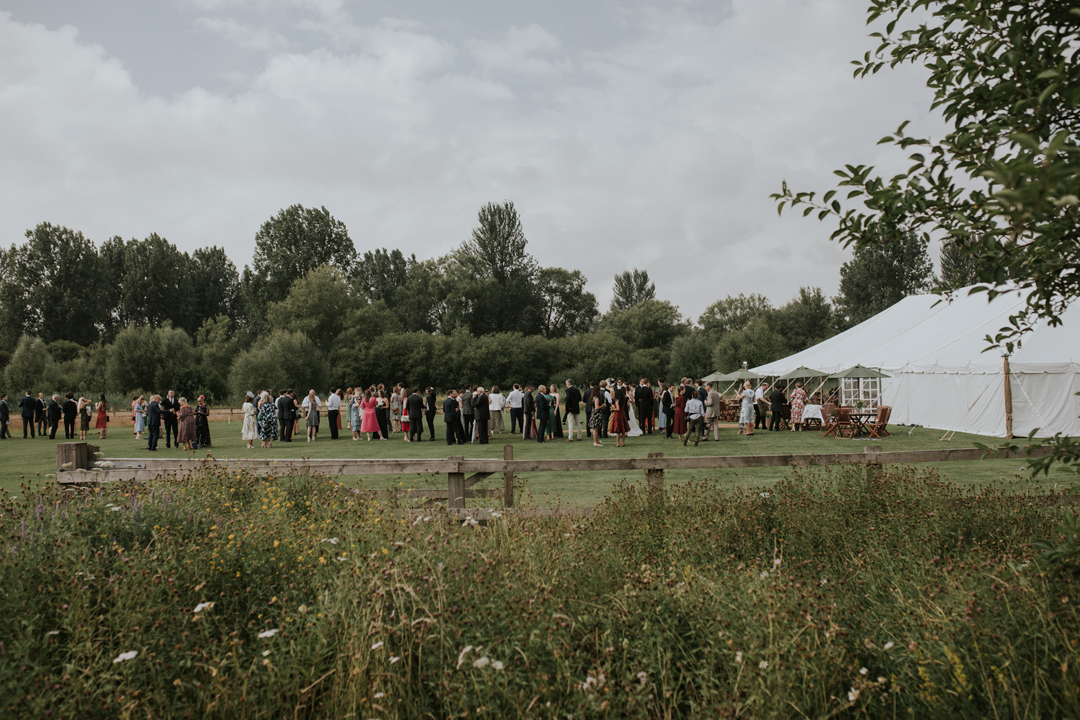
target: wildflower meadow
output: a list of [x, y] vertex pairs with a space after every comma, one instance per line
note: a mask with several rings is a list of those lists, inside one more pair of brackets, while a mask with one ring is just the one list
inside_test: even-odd
[[1075, 717], [1080, 716], [1076, 579], [1068, 572], [1050, 572], [1035, 561], [1035, 541], [1059, 539], [1068, 507], [1051, 491], [954, 486], [928, 470], [888, 469], [878, 474], [847, 466], [793, 471], [769, 489], [725, 489], [706, 479], [674, 484], [659, 492], [623, 483], [587, 518], [523, 518], [496, 514], [487, 522], [456, 518], [438, 509], [412, 509], [315, 477], [256, 478], [244, 473], [208, 470], [177, 480], [67, 494], [51, 488], [21, 493], [2, 505], [4, 547], [0, 561], [0, 712], [11, 717], [92, 718], [292, 718], [629, 717]]

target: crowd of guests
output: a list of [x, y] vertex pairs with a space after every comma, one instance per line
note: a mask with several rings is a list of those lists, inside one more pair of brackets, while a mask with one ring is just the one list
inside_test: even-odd
[[[62, 400], [58, 393], [48, 398], [40, 391], [35, 398], [31, 391], [27, 390], [17, 406], [22, 421], [23, 439], [43, 438], [55, 439], [62, 420], [64, 427], [64, 438], [70, 440], [76, 439], [76, 430], [78, 426], [78, 439], [86, 441], [92, 421], [100, 439], [106, 439], [109, 416], [109, 406], [104, 394], [96, 402], [84, 397], [75, 398], [74, 393], [68, 392]], [[8, 395], [3, 392], [0, 396], [0, 440], [11, 437], [9, 428], [11, 416]]]
[[[353, 441], [387, 440], [399, 432], [406, 442], [422, 441], [426, 424], [429, 442], [436, 440], [435, 419], [442, 413], [446, 444], [488, 443], [491, 436], [507, 432], [542, 443], [559, 439], [583, 441], [587, 434], [598, 448], [611, 437], [616, 447], [624, 447], [628, 438], [658, 431], [685, 444], [719, 439], [723, 403], [720, 392], [711, 384], [685, 378], [671, 387], [662, 379], [654, 386], [644, 377], [634, 386], [618, 378], [591, 382], [583, 391], [566, 379], [562, 393], [556, 384], [535, 386], [515, 384], [505, 396], [498, 387], [469, 386], [450, 390], [440, 404], [433, 388], [375, 385], [364, 388], [331, 388], [325, 400], [312, 389], [299, 400], [294, 390], [247, 392], [242, 408], [241, 436], [250, 449], [257, 438], [265, 449], [277, 441], [290, 443], [302, 424], [307, 442], [315, 442], [324, 419], [331, 439], [341, 438], [343, 428], [350, 430]], [[146, 439], [148, 450], [157, 451], [163, 429], [166, 448], [192, 450], [211, 447], [209, 408], [203, 395], [193, 405], [170, 389], [166, 395], [134, 396], [131, 402], [132, 429], [137, 440]], [[78, 423], [80, 441], [86, 439], [92, 423], [100, 439], [106, 439], [111, 410], [104, 394], [96, 402], [68, 393], [63, 403], [56, 393], [48, 400], [42, 392], [35, 398], [28, 390], [18, 405], [23, 421], [23, 436], [55, 438], [59, 422], [63, 419], [66, 439], [74, 439]], [[782, 413], [789, 405], [792, 428], [801, 430], [803, 410], [810, 397], [798, 381], [789, 396], [781, 386], [762, 382], [756, 389], [746, 380], [740, 393], [739, 435], [753, 436], [756, 429], [765, 429], [767, 414], [772, 413], [771, 431], [779, 430]], [[6, 394], [0, 397], [0, 438], [8, 437], [9, 408]]]

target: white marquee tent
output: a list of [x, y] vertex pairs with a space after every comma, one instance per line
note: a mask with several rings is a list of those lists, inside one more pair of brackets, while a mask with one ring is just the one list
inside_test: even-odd
[[795, 355], [752, 369], [764, 375], [778, 376], [803, 365], [833, 374], [857, 364], [883, 371], [891, 377], [881, 380], [881, 404], [893, 406], [891, 422], [1003, 437], [1007, 436], [1006, 397], [1011, 396], [1013, 436], [1025, 436], [1036, 427], [1040, 437], [1060, 433], [1080, 437], [1080, 364], [1080, 307], [1073, 306], [1062, 316], [1063, 325], [1051, 328], [1043, 322], [1023, 338], [1022, 345], [1008, 358], [1010, 373], [1006, 384], [1003, 351], [989, 349], [985, 337], [1008, 325], [1008, 317], [1022, 309], [1025, 300], [1017, 293], [1002, 295], [988, 303], [985, 294], [968, 295], [961, 289], [950, 302], [936, 295], [911, 296], [857, 326]]

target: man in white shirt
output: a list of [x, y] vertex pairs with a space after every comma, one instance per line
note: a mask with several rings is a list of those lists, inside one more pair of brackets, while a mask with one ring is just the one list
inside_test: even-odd
[[506, 402], [506, 398], [502, 395], [497, 386], [493, 386], [491, 391], [488, 395], [489, 401], [490, 423], [490, 430], [492, 434], [504, 432], [504, 425], [502, 412]]
[[767, 407], [764, 400], [765, 393], [768, 389], [768, 381], [762, 380], [755, 392], [755, 401], [757, 414], [755, 418], [754, 430], [758, 429], [759, 427], [763, 430], [767, 430], [766, 417], [766, 411]]
[[692, 394], [686, 403], [685, 410], [687, 418], [687, 432], [682, 438], [685, 447], [691, 432], [695, 438], [695, 447], [699, 444], [705, 410], [704, 405], [696, 394]]
[[331, 439], [338, 439], [338, 429], [341, 404], [341, 400], [338, 394], [341, 390], [332, 388], [326, 405], [331, 435]]
[[511, 434], [518, 432], [523, 432], [523, 407], [524, 395], [519, 384], [515, 384], [512, 389], [507, 398], [507, 406], [509, 407], [511, 420]]

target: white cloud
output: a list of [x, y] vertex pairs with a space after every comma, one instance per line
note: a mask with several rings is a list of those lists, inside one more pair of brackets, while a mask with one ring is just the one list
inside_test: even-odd
[[288, 47], [289, 43], [280, 33], [264, 28], [255, 27], [240, 23], [231, 18], [199, 17], [196, 22], [198, 26], [220, 36], [228, 42], [245, 49], [268, 51], [273, 50], [279, 50]]
[[533, 75], [556, 75], [572, 70], [572, 62], [566, 58], [546, 59], [537, 55], [552, 54], [560, 50], [561, 42], [539, 25], [531, 24], [523, 28], [511, 27], [508, 31], [505, 39], [498, 42], [475, 40], [467, 44], [470, 50], [488, 69]]
[[[483, 202], [511, 199], [522, 213], [531, 251], [543, 264], [582, 269], [605, 308], [613, 274], [634, 266], [647, 268], [664, 296], [695, 318], [707, 304], [730, 293], [761, 292], [783, 304], [804, 284], [835, 292], [843, 251], [827, 240], [831, 226], [777, 215], [768, 197], [786, 177], [797, 188], [825, 189], [832, 185], [831, 169], [849, 161], [888, 166], [899, 162], [874, 142], [908, 117], [932, 128], [920, 71], [907, 69], [862, 81], [852, 81], [848, 61], [869, 47], [862, 15], [844, 0], [736, 0], [723, 20], [704, 22], [679, 5], [650, 9], [639, 16], [634, 38], [583, 51], [567, 47], [537, 24], [511, 28], [498, 44], [434, 36], [409, 19], [363, 24], [342, 20], [334, 47], [274, 54], [250, 76], [234, 72], [235, 92], [217, 93], [196, 88], [170, 99], [147, 94], [103, 48], [81, 42], [75, 29], [22, 24], [0, 12], [0, 205], [0, 236], [7, 245], [42, 220], [77, 228], [99, 242], [113, 235], [142, 237], [156, 231], [186, 249], [222, 244], [239, 266], [250, 261], [255, 230], [270, 216], [289, 204], [324, 205], [347, 224], [358, 248], [395, 247], [422, 257], [442, 255], [465, 239]], [[481, 76], [463, 69], [470, 53], [487, 63]], [[528, 77], [525, 86], [489, 69], [498, 67]], [[322, 16], [344, 12], [337, 2], [316, 8]], [[280, 41], [302, 47], [287, 33]]]

